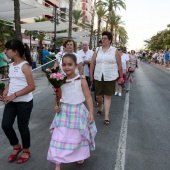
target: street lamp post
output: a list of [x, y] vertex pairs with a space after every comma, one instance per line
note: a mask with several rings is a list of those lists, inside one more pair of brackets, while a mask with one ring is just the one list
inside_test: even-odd
[[59, 8], [55, 5], [54, 4], [53, 17], [51, 21], [54, 22], [54, 40], [53, 38], [54, 42], [54, 48], [53, 46], [54, 49], [55, 54], [56, 52], [56, 39], [57, 41], [56, 34], [56, 25], [59, 24], [58, 19], [58, 15], [57, 8]]

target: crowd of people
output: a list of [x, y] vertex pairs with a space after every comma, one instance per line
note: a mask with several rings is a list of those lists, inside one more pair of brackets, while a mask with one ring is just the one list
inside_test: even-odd
[[[94, 141], [97, 130], [94, 119], [94, 107], [92, 97], [90, 91], [94, 91], [95, 104], [98, 108], [97, 115], [100, 116], [104, 113], [104, 119], [103, 121], [105, 125], [110, 125], [111, 121], [109, 117], [111, 105], [112, 95], [121, 96], [123, 91], [129, 92], [129, 83], [133, 83], [135, 69], [138, 68], [138, 61], [134, 50], [132, 50], [129, 55], [125, 47], [113, 47], [112, 44], [113, 35], [107, 31], [102, 32], [102, 38], [98, 45], [98, 47], [92, 50], [89, 49], [89, 45], [87, 41], [82, 41], [82, 49], [78, 51], [76, 49], [76, 44], [74, 40], [67, 40], [64, 42], [62, 50], [55, 55], [56, 59], [53, 69], [59, 68], [59, 72], [67, 76], [67, 79], [65, 84], [61, 86], [62, 98], [60, 107], [56, 104], [55, 108], [56, 114], [50, 127], [52, 135], [47, 156], [48, 160], [56, 164], [55, 170], [59, 170], [62, 163], [76, 162], [82, 164], [90, 155], [90, 150], [95, 150], [95, 141]], [[9, 75], [10, 80], [0, 98], [5, 104], [2, 122], [2, 128], [10, 143], [13, 148], [12, 154], [8, 157], [8, 162], [12, 162], [16, 160], [19, 153], [23, 152], [18, 160], [19, 164], [26, 162], [30, 156], [30, 132], [28, 126], [33, 105], [33, 97], [32, 92], [35, 88], [35, 85], [32, 73], [32, 69], [36, 68], [37, 54], [33, 49], [31, 53], [27, 45], [18, 40], [10, 40], [5, 45], [4, 52], [12, 62], [9, 67]], [[45, 71], [45, 65], [47, 62], [47, 57], [50, 53], [47, 49], [43, 49], [41, 55], [43, 70]], [[21, 145], [14, 130], [13, 126], [16, 116], [18, 121], [18, 126], [22, 141]], [[87, 107], [83, 104], [86, 100]]]
[[156, 51], [152, 52], [145, 52], [137, 53], [137, 57], [142, 61], [145, 61], [149, 63], [159, 64], [161, 66], [165, 67], [169, 67], [170, 61], [170, 54], [169, 49], [165, 49], [165, 50]]

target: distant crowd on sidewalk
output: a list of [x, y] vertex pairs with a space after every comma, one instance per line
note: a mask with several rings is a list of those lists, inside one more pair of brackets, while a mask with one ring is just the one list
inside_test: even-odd
[[166, 50], [155, 51], [151, 52], [147, 52], [137, 53], [137, 57], [142, 61], [145, 61], [149, 63], [159, 64], [161, 66], [165, 67], [169, 67], [170, 61], [170, 54], [169, 49], [164, 49]]

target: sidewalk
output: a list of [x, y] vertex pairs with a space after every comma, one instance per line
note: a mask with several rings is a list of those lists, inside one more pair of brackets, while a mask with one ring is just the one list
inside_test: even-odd
[[[41, 69], [41, 68], [38, 69], [33, 71], [33, 75], [34, 79], [45, 76], [45, 74]], [[3, 83], [9, 82], [8, 81], [8, 79], [4, 80], [2, 80], [0, 79], [0, 83], [4, 82]], [[37, 67], [41, 66], [41, 64], [37, 64]], [[0, 72], [0, 78], [2, 77]]]

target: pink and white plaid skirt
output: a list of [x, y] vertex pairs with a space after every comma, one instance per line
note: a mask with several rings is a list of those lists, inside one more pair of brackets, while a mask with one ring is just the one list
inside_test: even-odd
[[89, 122], [87, 118], [88, 116], [88, 111], [84, 105], [84, 104], [75, 105], [65, 104], [61, 104], [61, 106], [60, 113], [55, 115], [55, 117], [51, 125], [50, 130], [52, 130], [52, 136], [48, 152], [47, 159], [48, 160], [57, 164], [64, 163], [69, 163], [78, 161], [86, 159], [90, 156], [90, 149], [93, 150], [95, 149], [95, 144], [94, 139], [97, 132], [96, 128], [95, 123], [89, 125]]

